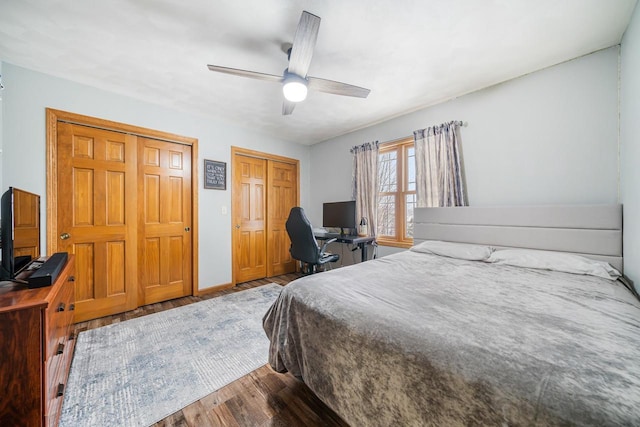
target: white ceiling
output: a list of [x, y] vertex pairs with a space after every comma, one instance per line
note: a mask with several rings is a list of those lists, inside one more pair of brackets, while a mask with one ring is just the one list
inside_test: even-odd
[[[0, 9], [0, 59], [13, 64], [165, 106], [253, 128], [262, 133], [303, 144], [312, 144], [619, 43], [630, 19], [636, 0], [322, 0], [116, 0], [94, 1], [60, 0], [3, 0]], [[206, 67], [207, 63], [280, 75], [288, 63], [280, 44], [292, 41], [302, 9], [322, 17], [319, 35], [309, 75], [371, 88], [368, 99], [359, 99], [314, 92], [288, 116], [281, 116], [282, 88], [277, 84], [211, 72]]]

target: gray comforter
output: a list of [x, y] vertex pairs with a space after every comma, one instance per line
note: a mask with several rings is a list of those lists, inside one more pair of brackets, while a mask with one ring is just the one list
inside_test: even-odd
[[593, 277], [459, 260], [408, 251], [357, 265], [302, 278], [287, 285], [264, 318], [264, 328], [271, 342], [269, 361], [274, 370], [298, 376], [351, 426], [559, 425], [640, 425], [640, 304], [621, 283]]

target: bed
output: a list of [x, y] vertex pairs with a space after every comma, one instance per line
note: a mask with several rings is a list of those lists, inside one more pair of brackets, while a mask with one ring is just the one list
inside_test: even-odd
[[[621, 205], [611, 206], [550, 206], [418, 209], [415, 214], [415, 249], [359, 264], [302, 278], [288, 284], [264, 317], [264, 328], [270, 340], [269, 364], [278, 372], [289, 372], [303, 380], [315, 394], [352, 426], [557, 425], [640, 425], [640, 304], [634, 294], [606, 268], [602, 260], [622, 271]], [[512, 247], [563, 253], [541, 252], [543, 261], [558, 264], [561, 271], [524, 267], [510, 261], [508, 254], [514, 253], [517, 261], [523, 254]], [[581, 254], [582, 264], [566, 269], [562, 253]]]

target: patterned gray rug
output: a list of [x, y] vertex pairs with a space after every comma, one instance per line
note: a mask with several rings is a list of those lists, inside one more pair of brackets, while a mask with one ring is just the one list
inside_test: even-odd
[[255, 288], [79, 333], [60, 420], [60, 427], [97, 426], [147, 426], [156, 422], [267, 363], [269, 342], [262, 328], [261, 319], [282, 289], [279, 285], [271, 284]]

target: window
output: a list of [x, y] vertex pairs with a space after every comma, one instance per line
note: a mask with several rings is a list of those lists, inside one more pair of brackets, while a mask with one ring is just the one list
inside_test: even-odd
[[413, 213], [416, 203], [415, 154], [414, 141], [411, 137], [380, 146], [378, 170], [379, 178], [379, 190], [377, 228], [377, 239], [380, 244], [389, 246], [408, 247], [413, 244]]

